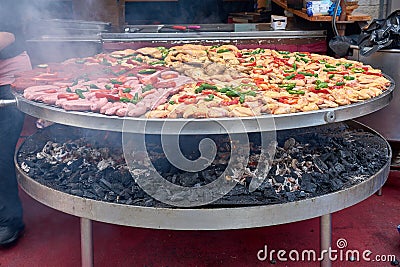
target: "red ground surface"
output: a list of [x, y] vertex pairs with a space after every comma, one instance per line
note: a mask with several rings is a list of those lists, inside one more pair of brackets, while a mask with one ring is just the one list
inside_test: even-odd
[[[288, 261], [272, 264], [268, 261], [259, 261], [256, 253], [267, 245], [269, 251], [282, 249], [288, 251], [319, 250], [319, 218], [283, 225], [251, 229], [219, 231], [178, 231], [145, 229], [112, 225], [104, 223], [94, 222], [93, 227], [94, 249], [94, 266], [186, 266], [302, 266], [319, 266], [318, 262], [305, 261], [301, 262]], [[0, 266], [59, 266], [81, 266], [79, 218], [49, 208], [34, 200], [21, 191], [20, 194], [23, 202], [26, 233], [14, 247], [0, 251]], [[338, 239], [346, 239], [347, 247], [339, 251], [357, 250], [361, 253], [365, 250], [369, 250], [373, 253], [369, 256], [372, 260], [377, 255], [394, 255], [400, 260], [400, 234], [395, 230], [400, 221], [400, 172], [391, 172], [388, 181], [384, 186], [382, 196], [373, 195], [363, 202], [333, 214], [332, 219], [333, 226], [332, 249], [337, 249], [336, 243]], [[336, 260], [332, 266], [391, 266], [389, 262], [352, 262]]]

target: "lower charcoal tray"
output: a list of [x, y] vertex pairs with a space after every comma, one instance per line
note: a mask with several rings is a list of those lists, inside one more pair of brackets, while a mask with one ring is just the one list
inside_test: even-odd
[[[285, 203], [318, 196], [346, 189], [364, 181], [379, 171], [389, 160], [390, 151], [385, 140], [362, 126], [353, 122], [346, 122], [323, 126], [281, 131], [276, 132], [278, 145], [271, 169], [267, 177], [258, 189], [250, 193], [247, 186], [252, 178], [240, 177], [240, 181], [227, 195], [206, 206], [215, 207], [246, 206]], [[16, 155], [16, 162], [25, 174], [45, 186], [70, 194], [85, 198], [122, 204], [152, 207], [169, 207], [169, 205], [159, 202], [147, 194], [137, 185], [126, 164], [123, 154], [121, 133], [90, 130], [55, 124], [32, 135], [21, 145]], [[168, 161], [162, 151], [159, 136], [146, 136], [146, 145], [153, 164], [159, 173], [166, 179], [178, 185], [189, 187], [205, 185], [216, 179], [225, 169], [229, 160], [230, 143], [227, 135], [211, 135], [217, 146], [217, 155], [212, 164], [205, 169], [196, 173], [179, 170]], [[182, 153], [190, 159], [196, 159], [199, 155], [198, 144], [205, 136], [185, 136], [180, 139]], [[252, 132], [249, 136], [250, 144], [250, 155], [247, 167], [250, 171], [257, 165], [260, 148], [260, 134]]]

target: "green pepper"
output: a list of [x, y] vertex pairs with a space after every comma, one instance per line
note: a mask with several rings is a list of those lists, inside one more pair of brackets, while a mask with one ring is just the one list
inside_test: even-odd
[[318, 84], [316, 88], [317, 90], [323, 88], [328, 88], [329, 87], [328, 83], [324, 82], [322, 82]]
[[121, 102], [127, 103], [132, 101], [130, 99], [125, 97], [121, 97], [120, 99], [120, 103]]
[[205, 83], [202, 83], [199, 87], [195, 89], [195, 93], [200, 93], [204, 90], [209, 89], [213, 90], [217, 90], [217, 87], [213, 85]]
[[91, 84], [90, 83], [89, 88], [94, 89], [100, 89], [97, 85], [93, 84]]
[[334, 77], [334, 74], [332, 74], [328, 76], [330, 80], [331, 79]]
[[256, 96], [257, 95], [256, 92], [249, 90], [250, 91], [243, 92], [243, 94], [252, 96]]
[[124, 90], [123, 88], [123, 93], [127, 93], [131, 92], [131, 88], [125, 88]]
[[165, 63], [165, 61], [161, 60], [159, 61], [151, 62], [148, 64], [153, 65], [164, 65]]
[[229, 97], [236, 97], [240, 96], [239, 92], [238, 92], [234, 90], [230, 90], [226, 92], [226, 95]]
[[337, 67], [330, 64], [325, 64], [325, 67], [328, 69], [332, 68], [336, 68]]
[[207, 96], [208, 97], [203, 100], [207, 101], [212, 101], [214, 99], [214, 95], [212, 94], [210, 94]]
[[225, 93], [229, 90], [231, 90], [231, 88], [225, 87], [223, 89], [222, 87], [219, 91], [219, 92], [224, 93]]
[[286, 51], [278, 51], [279, 54], [282, 54], [287, 55], [291, 53], [287, 51]]
[[321, 64], [325, 64], [327, 62], [324, 60], [319, 60], [320, 65]]
[[167, 102], [172, 105], [176, 104], [175, 101], [174, 101], [170, 100], [172, 101]]
[[365, 72], [365, 70], [360, 68], [353, 68], [350, 70], [354, 73], [361, 73]]
[[310, 60], [304, 57], [303, 57], [299, 59], [306, 63], [308, 63]]
[[290, 58], [290, 56], [286, 55], [284, 55], [283, 58]]
[[290, 80], [294, 78], [296, 74], [292, 74], [287, 76], [283, 79], [287, 80]]
[[75, 93], [80, 97], [78, 98], [85, 99], [85, 96], [83, 94], [84, 91], [81, 89], [77, 89], [76, 88]]
[[239, 98], [239, 101], [242, 105], [245, 101], [245, 94], [241, 94]]
[[103, 58], [100, 64], [107, 66], [111, 66], [112, 64], [109, 62], [104, 58]]
[[104, 87], [109, 90], [113, 87], [107, 84], [104, 86]]
[[302, 53], [298, 53], [296, 54], [302, 57], [306, 56], [307, 55]]
[[342, 77], [346, 80], [355, 80], [355, 77], [351, 76], [344, 76]]
[[78, 79], [74, 80], [71, 86], [74, 86], [78, 84], [78, 80], [76, 80]]
[[254, 50], [250, 53], [253, 54], [258, 54], [263, 53], [266, 51], [264, 49], [258, 48]]
[[128, 70], [124, 69], [121, 70], [115, 73], [118, 75], [118, 76], [126, 73]]
[[156, 69], [141, 69], [143, 70], [139, 70], [138, 73], [141, 74], [152, 74], [156, 72]]
[[222, 53], [228, 52], [232, 51], [229, 49], [220, 49], [216, 51], [218, 52], [216, 53]]
[[290, 73], [295, 71], [295, 70], [293, 67], [292, 69], [282, 70], [286, 73]]
[[345, 85], [345, 82], [338, 82], [337, 81], [336, 86], [340, 86]]
[[290, 90], [294, 88], [295, 88], [296, 84], [297, 83], [290, 83], [286, 84], [282, 84], [278, 85], [278, 87], [283, 88], [287, 89], [285, 90]]
[[66, 92], [71, 93], [72, 91], [70, 87], [67, 87], [66, 90]]
[[316, 75], [308, 72], [304, 72], [300, 71], [300, 72], [297, 73], [300, 74], [301, 74], [305, 76], [312, 76]]
[[140, 62], [142, 63], [143, 61], [143, 59], [139, 57], [132, 57], [131, 59], [135, 61]]
[[142, 93], [143, 93], [150, 90], [154, 88], [153, 85], [149, 84], [142, 87]]
[[299, 90], [292, 90], [290, 89], [286, 91], [290, 94], [305, 94], [305, 91]]
[[345, 63], [344, 65], [346, 69], [347, 69], [353, 65], [352, 63]]
[[114, 79], [110, 79], [110, 82], [113, 84], [117, 84], [121, 85], [124, 83], [122, 82]]
[[335, 68], [329, 68], [327, 69], [323, 69], [324, 73], [325, 72], [337, 71], [337, 69]]

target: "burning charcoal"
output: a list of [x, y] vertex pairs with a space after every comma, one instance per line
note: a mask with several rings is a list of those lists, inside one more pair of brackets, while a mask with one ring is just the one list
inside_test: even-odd
[[111, 191], [107, 193], [105, 197], [105, 198], [107, 201], [111, 201], [111, 202], [115, 200], [116, 200], [117, 197], [115, 193]]
[[213, 182], [216, 178], [213, 174], [213, 171], [208, 169], [201, 171], [201, 176], [204, 180], [206, 184]]
[[159, 158], [153, 163], [156, 170], [161, 174], [170, 172], [171, 164], [166, 158]]
[[336, 191], [342, 188], [343, 184], [341, 180], [337, 178], [333, 179], [330, 182], [331, 185], [330, 186], [332, 191]]
[[106, 186], [106, 189], [107, 187], [110, 191], [112, 187], [111, 183], [106, 180], [107, 179], [102, 178], [101, 180], [100, 178], [100, 183]]
[[95, 193], [99, 198], [103, 199], [105, 195], [105, 192], [102, 187], [101, 187], [97, 184], [93, 184], [93, 186], [92, 187]]
[[187, 172], [182, 174], [178, 177], [179, 179], [179, 184], [186, 187], [192, 187], [199, 182], [199, 174], [197, 173], [193, 173]]
[[131, 175], [128, 171], [121, 171], [119, 176], [118, 176], [119, 178], [119, 180], [125, 188], [127, 186], [133, 181], [133, 179]]
[[82, 197], [84, 193], [83, 190], [79, 189], [71, 189], [70, 193], [74, 195], [80, 196]]
[[291, 149], [296, 143], [296, 140], [293, 138], [289, 138], [289, 139], [285, 141], [284, 145], [284, 149], [287, 150]]
[[285, 179], [284, 177], [280, 175], [276, 175], [274, 178], [277, 183], [282, 184], [284, 183]]
[[334, 167], [335, 170], [338, 175], [339, 173], [339, 175], [343, 173], [344, 171], [345, 173], [345, 167], [340, 163], [336, 163]]
[[74, 172], [70, 175], [68, 180], [69, 180], [70, 183], [74, 183], [78, 182], [80, 177], [80, 173], [77, 171]]
[[95, 194], [90, 191], [84, 191], [83, 197], [89, 198], [92, 199], [96, 199], [97, 197]]
[[111, 183], [111, 187], [110, 189], [114, 192], [119, 195], [124, 189], [124, 188], [121, 184], [117, 183], [113, 183], [112, 185]]
[[296, 194], [293, 192], [286, 192], [286, 196], [288, 200], [289, 201], [291, 202], [296, 200]]
[[328, 166], [319, 158], [317, 157], [315, 158], [314, 159], [314, 164], [319, 170], [323, 172], [327, 170], [328, 170]]
[[81, 166], [83, 163], [83, 158], [78, 158], [78, 159], [74, 161], [70, 164], [68, 165], [68, 169], [72, 171], [73, 172], [77, 171], [80, 166], [81, 168]]

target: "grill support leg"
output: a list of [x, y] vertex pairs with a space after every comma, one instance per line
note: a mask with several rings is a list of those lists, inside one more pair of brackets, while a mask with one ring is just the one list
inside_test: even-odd
[[92, 222], [90, 219], [84, 218], [80, 218], [81, 243], [81, 255], [82, 267], [93, 267], [93, 245], [92, 226]]
[[377, 194], [378, 196], [382, 196], [382, 187], [378, 190]]
[[330, 251], [330, 250], [332, 243], [332, 226], [331, 215], [330, 213], [320, 217], [320, 238], [321, 254], [323, 250], [324, 252], [325, 250], [323, 261], [322, 259], [320, 267], [331, 267], [332, 265], [330, 257], [329, 259], [329, 254], [325, 252]]

